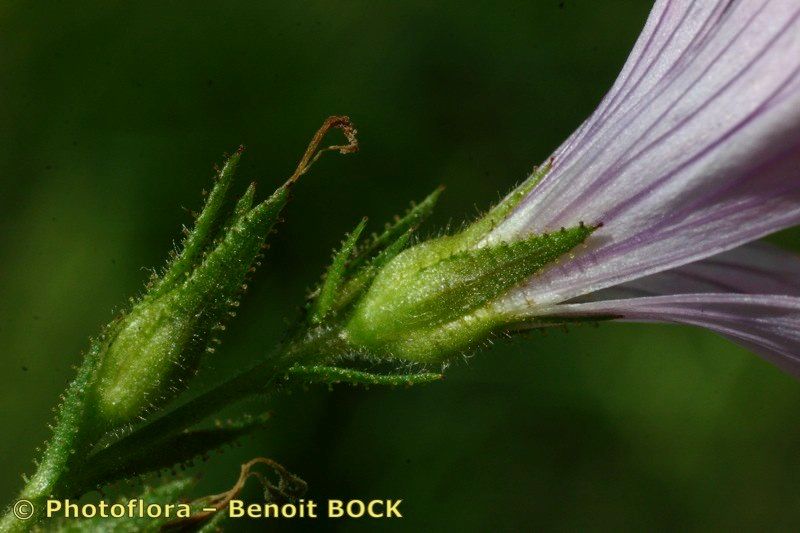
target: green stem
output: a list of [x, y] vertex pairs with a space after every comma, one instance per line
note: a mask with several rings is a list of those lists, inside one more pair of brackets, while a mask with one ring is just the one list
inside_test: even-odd
[[[0, 520], [0, 533], [4, 533], [30, 530], [44, 515], [45, 502], [49, 498], [58, 498], [63, 492], [63, 478], [70, 471], [80, 467], [80, 463], [88, 454], [93, 438], [90, 418], [86, 412], [86, 391], [92, 381], [105, 342], [102, 337], [93, 340], [84, 360], [78, 371], [77, 375], [65, 392], [53, 430], [53, 437], [47, 445], [36, 471]], [[31, 504], [33, 515], [21, 520], [16, 514], [13, 506], [24, 499]]]
[[[105, 463], [123, 460], [134, 450], [145, 444], [151, 445], [205, 419], [225, 407], [254, 394], [269, 392], [277, 379], [281, 378], [292, 365], [316, 362], [319, 353], [331, 353], [331, 347], [338, 342], [336, 331], [318, 328], [306, 333], [277, 351], [274, 355], [237, 374], [228, 380], [195, 397], [102, 450], [90, 456], [88, 452], [92, 441], [88, 439], [90, 421], [80, 409], [75, 411], [64, 409], [60, 412], [71, 415], [59, 417], [51, 440], [35, 473], [27, 482], [19, 495], [0, 520], [0, 533], [16, 533], [30, 530], [43, 518], [47, 500], [53, 498], [78, 497], [107, 481], [103, 476], [107, 469]], [[66, 395], [65, 405], [79, 400], [95, 363], [93, 351], [88, 357]], [[13, 505], [20, 500], [28, 500], [35, 510], [32, 517], [23, 521], [15, 516]]]
[[[4, 533], [22, 531], [27, 531], [43, 518], [47, 499], [58, 498], [62, 493], [61, 488], [64, 476], [72, 469], [76, 468], [76, 457], [85, 457], [88, 450], [86, 441], [81, 435], [80, 427], [70, 427], [72, 419], [68, 417], [59, 420], [55, 429], [53, 439], [47, 447], [35, 473], [27, 482], [20, 493], [0, 521], [0, 532]], [[22, 511], [26, 509], [14, 509], [15, 504], [22, 505], [26, 501], [32, 510], [32, 516], [22, 519], [14, 511]]]

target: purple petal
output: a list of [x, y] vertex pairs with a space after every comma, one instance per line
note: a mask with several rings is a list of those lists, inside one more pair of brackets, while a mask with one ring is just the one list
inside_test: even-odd
[[583, 317], [617, 315], [624, 321], [643, 322], [662, 322], [698, 326], [712, 330], [758, 353], [765, 359], [794, 376], [800, 378], [800, 297], [767, 295], [731, 294], [715, 294], [711, 293], [658, 296], [561, 305], [552, 310], [559, 316]]
[[558, 302], [715, 255], [800, 221], [800, 4], [795, 0], [692, 1], [657, 1], [646, 27], [616, 83], [597, 110], [556, 153], [553, 169], [485, 243], [511, 239], [533, 232], [550, 231], [582, 221], [604, 224], [571, 260], [555, 266], [530, 281], [524, 296], [540, 305]]
[[677, 294], [726, 292], [748, 294], [771, 294], [789, 296], [800, 296], [800, 255], [779, 248], [762, 242], [754, 242], [716, 256], [671, 270], [648, 276], [590, 294], [581, 299], [594, 301], [623, 298]]

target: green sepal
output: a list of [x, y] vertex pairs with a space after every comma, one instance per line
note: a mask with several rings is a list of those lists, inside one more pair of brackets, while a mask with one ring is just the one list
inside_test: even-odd
[[394, 243], [405, 234], [416, 229], [433, 211], [444, 188], [440, 186], [437, 188], [418, 204], [412, 204], [405, 214], [399, 217], [392, 223], [387, 225], [382, 233], [373, 237], [370, 241], [358, 250], [349, 266], [351, 270], [358, 268], [362, 263], [372, 257], [380, 250]]
[[331, 264], [327, 271], [311, 310], [310, 319], [312, 323], [320, 323], [328, 315], [336, 299], [338, 291], [343, 280], [348, 261], [351, 257], [360, 236], [366, 226], [367, 219], [365, 217], [346, 238], [339, 250], [335, 253]]
[[394, 242], [385, 248], [357, 271], [344, 283], [338, 292], [336, 300], [332, 307], [335, 311], [343, 308], [349, 304], [369, 287], [369, 285], [378, 273], [382, 267], [395, 257], [407, 247], [413, 235], [414, 229], [412, 228], [402, 235]]
[[521, 283], [583, 242], [594, 229], [581, 225], [550, 234], [535, 235], [522, 240], [482, 247], [463, 249], [462, 234], [428, 241], [403, 252], [381, 270], [367, 292], [358, 303], [346, 327], [346, 338], [354, 347], [365, 349], [371, 354], [421, 362], [443, 361], [448, 356], [471, 345], [474, 339], [484, 337], [496, 325], [507, 317], [492, 312], [490, 303], [513, 287]]
[[[277, 220], [288, 199], [288, 187], [282, 186], [271, 197], [239, 215], [212, 249], [205, 253], [201, 263], [171, 289], [157, 297], [147, 296], [122, 318], [97, 371], [96, 387], [94, 393], [96, 426], [102, 431], [121, 426], [142, 417], [177, 395], [194, 372], [202, 353], [214, 351], [215, 334], [233, 316], [245, 281], [270, 230]], [[251, 200], [247, 193], [237, 207], [242, 212]]]
[[329, 384], [345, 383], [353, 385], [370, 385], [403, 386], [432, 383], [443, 379], [443, 375], [439, 373], [430, 373], [426, 372], [403, 374], [380, 374], [333, 366], [319, 365], [302, 366], [298, 365], [291, 368], [287, 371], [287, 376], [292, 380], [297, 380], [304, 383], [318, 383]]
[[254, 202], [256, 187], [255, 183], [251, 183], [237, 202], [232, 212], [228, 223], [226, 227], [226, 230], [240, 222], [243, 218], [251, 209]]
[[275, 191], [272, 196], [247, 212], [229, 229], [217, 247], [209, 253], [180, 290], [183, 300], [191, 306], [198, 306], [201, 302], [215, 311], [203, 310], [210, 315], [230, 307], [240, 291], [242, 283], [271, 229], [276, 222], [289, 197], [288, 189], [283, 185]]
[[331, 265], [326, 272], [322, 285], [308, 297], [312, 300], [309, 313], [309, 319], [312, 324], [321, 324], [328, 316], [341, 311], [366, 289], [383, 266], [406, 248], [419, 224], [431, 213], [443, 189], [439, 187], [418, 204], [414, 204], [402, 217], [398, 217], [394, 223], [388, 224], [380, 235], [376, 235], [366, 244], [359, 246], [358, 240], [364, 229], [365, 219], [346, 238], [341, 247], [335, 254]]
[[207, 197], [205, 204], [195, 221], [194, 228], [185, 235], [181, 252], [169, 263], [160, 279], [155, 282], [144, 298], [155, 298], [176, 286], [193, 268], [202, 255], [207, 245], [212, 242], [216, 225], [222, 208], [225, 202], [243, 151], [241, 146], [234, 154], [229, 157], [219, 172], [215, 183]]
[[473, 223], [461, 234], [463, 244], [468, 247], [476, 244], [510, 214], [513, 209], [523, 200], [550, 171], [552, 167], [552, 159], [539, 167], [535, 167], [531, 175], [491, 209], [482, 217]]

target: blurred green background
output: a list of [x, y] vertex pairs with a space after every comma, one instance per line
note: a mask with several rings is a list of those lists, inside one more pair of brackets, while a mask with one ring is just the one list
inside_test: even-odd
[[[349, 114], [359, 127], [362, 150], [356, 157], [328, 156], [303, 180], [224, 345], [205, 368], [206, 374], [228, 372], [271, 347], [326, 263], [331, 249], [363, 214], [376, 226], [441, 183], [449, 187], [429, 231], [469, 218], [521, 179], [587, 116], [614, 79], [647, 14], [650, 2], [545, 1], [519, 2], [4, 2], [0, 10], [0, 341], [3, 369], [0, 379], [0, 501], [11, 500], [36, 448], [47, 438], [50, 412], [89, 339], [143, 284], [149, 267], [160, 265], [188, 216], [180, 207], [197, 208], [223, 152], [247, 145], [238, 186], [256, 178], [264, 196], [290, 173], [310, 136], [328, 114]], [[234, 483], [239, 463], [258, 454], [273, 457], [309, 482], [311, 498], [403, 498], [403, 521], [271, 523], [276, 530], [374, 528], [397, 530], [666, 530], [797, 529], [800, 525], [800, 385], [756, 357], [707, 332], [667, 326], [605, 325], [527, 337], [491, 349], [451, 369], [445, 383], [409, 390], [317, 388], [274, 401], [271, 427], [207, 463], [198, 492], [218, 492]], [[789, 232], [776, 239], [790, 246], [799, 234]]]

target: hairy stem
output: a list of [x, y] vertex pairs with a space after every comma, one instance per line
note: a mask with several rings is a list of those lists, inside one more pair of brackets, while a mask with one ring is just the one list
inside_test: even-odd
[[[317, 362], [319, 353], [331, 353], [331, 346], [337, 343], [338, 331], [316, 328], [278, 349], [274, 354], [205, 392], [198, 395], [105, 448], [90, 455], [88, 440], [81, 443], [65, 438], [78, 433], [77, 428], [81, 421], [70, 419], [59, 419], [54, 431], [54, 437], [47, 447], [35, 474], [29, 479], [15, 501], [28, 500], [36, 511], [30, 519], [20, 521], [14, 513], [10, 506], [0, 521], [0, 533], [27, 531], [43, 518], [47, 500], [53, 498], [78, 497], [108, 481], [106, 473], [145, 444], [152, 445], [204, 420], [227, 406], [254, 394], [266, 394], [274, 390], [277, 379], [282, 378], [293, 365]], [[79, 444], [80, 453], [72, 453], [65, 449], [65, 443]]]

